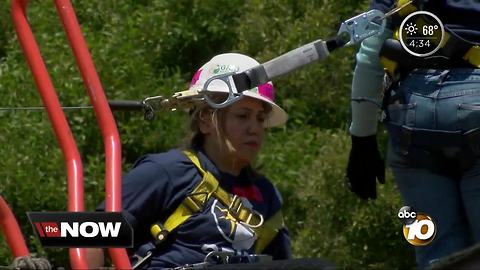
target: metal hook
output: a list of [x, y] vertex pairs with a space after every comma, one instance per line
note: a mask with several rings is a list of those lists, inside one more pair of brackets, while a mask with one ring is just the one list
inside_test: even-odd
[[162, 103], [162, 102], [166, 99], [161, 96], [155, 96], [151, 97], [148, 97], [142, 100], [142, 104], [144, 108], [144, 119], [147, 120], [153, 120], [155, 116], [155, 111], [159, 109], [161, 107]]
[[228, 264], [230, 256], [234, 255], [234, 253], [233, 252], [219, 251], [210, 251], [206, 256], [204, 260], [204, 262], [214, 264]]
[[[208, 79], [205, 83], [202, 90], [198, 92], [203, 95], [203, 96], [208, 105], [216, 109], [220, 109], [228, 106], [239, 99], [243, 95], [237, 91], [232, 75], [237, 74], [234, 72], [230, 72], [214, 76]], [[209, 90], [208, 91], [208, 87], [214, 80], [219, 80], [224, 82], [228, 87], [229, 90], [227, 99], [223, 102], [217, 103], [210, 98], [208, 94]]]
[[[378, 35], [382, 34], [385, 29], [386, 24], [385, 15], [384, 13], [378, 10], [370, 10], [347, 20], [342, 23], [337, 34], [338, 37], [342, 37], [343, 33], [348, 33], [350, 38], [348, 42], [346, 42], [345, 46], [356, 44], [371, 36]], [[377, 20], [381, 21], [381, 24], [379, 25], [373, 20]]]

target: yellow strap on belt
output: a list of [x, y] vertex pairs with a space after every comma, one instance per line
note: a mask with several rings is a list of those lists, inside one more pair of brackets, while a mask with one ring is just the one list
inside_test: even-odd
[[183, 153], [190, 159], [200, 172], [201, 172], [202, 176], [205, 175], [206, 172], [203, 169], [198, 158], [193, 152], [184, 150]]
[[267, 220], [261, 227], [254, 229], [257, 235], [257, 239], [255, 247], [255, 251], [257, 254], [262, 252], [275, 237], [280, 229], [285, 226], [283, 218], [282, 211], [280, 210]]
[[476, 45], [478, 46], [474, 46], [468, 50], [466, 54], [464, 55], [464, 59], [466, 60], [473, 65], [478, 68], [480, 68], [480, 46]]
[[174, 212], [173, 212], [172, 216], [171, 214], [163, 225], [159, 224], [155, 224], [151, 226], [150, 230], [152, 235], [154, 236], [155, 240], [161, 241], [165, 240], [167, 234], [182, 224], [190, 217], [192, 213], [184, 204], [180, 204]]
[[387, 58], [383, 56], [380, 57], [380, 62], [381, 62], [384, 68], [384, 69], [392, 79], [396, 79], [398, 76], [396, 72], [398, 65], [398, 63]]
[[186, 151], [183, 152], [189, 157], [199, 170], [203, 177], [203, 179], [175, 210], [167, 219], [163, 224], [157, 223], [151, 226], [150, 231], [156, 241], [163, 241], [169, 233], [185, 222], [192, 214], [202, 209], [204, 205], [212, 195], [213, 193], [218, 191], [219, 187], [218, 181], [209, 172], [205, 172], [201, 167], [198, 158], [193, 153]]
[[187, 151], [182, 151], [192, 162], [202, 174], [203, 179], [167, 219], [163, 224], [159, 223], [152, 225], [150, 231], [154, 238], [160, 242], [166, 239], [168, 233], [172, 231], [185, 222], [192, 214], [201, 210], [206, 202], [213, 196], [219, 200], [223, 204], [228, 207], [228, 211], [238, 220], [245, 224], [255, 231], [257, 238], [255, 250], [259, 253], [272, 241], [280, 229], [284, 226], [282, 213], [279, 211], [266, 222], [263, 221], [263, 216], [255, 211], [244, 206], [241, 198], [235, 195], [230, 194], [220, 187], [217, 179], [209, 172], [203, 169], [198, 158], [193, 152]]

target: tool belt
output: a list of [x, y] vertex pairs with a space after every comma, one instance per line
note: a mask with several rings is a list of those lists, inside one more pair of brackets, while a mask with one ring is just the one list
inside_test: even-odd
[[217, 199], [228, 208], [229, 213], [238, 221], [251, 228], [255, 233], [257, 237], [255, 244], [255, 251], [257, 254], [262, 252], [274, 238], [280, 229], [284, 227], [283, 216], [280, 210], [267, 220], [265, 222], [262, 215], [251, 208], [249, 203], [243, 198], [236, 195], [232, 195], [221, 188], [218, 181], [213, 174], [203, 169], [197, 156], [192, 151], [182, 151], [193, 163], [202, 175], [202, 179], [192, 191], [165, 221], [156, 223], [151, 226], [150, 232], [154, 240], [145, 244], [140, 247], [134, 256], [136, 259], [133, 269], [139, 268], [150, 260], [154, 250], [166, 240], [169, 234], [181, 225], [194, 214], [202, 210], [212, 196]]

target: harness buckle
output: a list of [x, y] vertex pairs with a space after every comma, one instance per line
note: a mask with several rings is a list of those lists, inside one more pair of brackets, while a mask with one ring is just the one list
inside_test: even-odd
[[[228, 209], [234, 217], [242, 223], [246, 225], [251, 228], [256, 228], [262, 226], [264, 220], [263, 215], [252, 209], [252, 207], [248, 201], [245, 201], [244, 198], [234, 195]], [[257, 221], [257, 224], [250, 224], [255, 221]], [[249, 206], [245, 206], [246, 203]]]
[[228, 210], [233, 210], [235, 214], [239, 213], [243, 205], [243, 201], [242, 201], [240, 196], [234, 195], [230, 204], [228, 208], [230, 209]]
[[[264, 221], [264, 217], [261, 214], [254, 210], [251, 210], [248, 217], [246, 221], [240, 221], [244, 224], [250, 227], [251, 228], [257, 228], [263, 225]], [[251, 221], [255, 221], [253, 220], [258, 220], [258, 223], [256, 224], [250, 224]]]
[[164, 227], [162, 223], [159, 222], [151, 226], [150, 231], [152, 235], [155, 240], [155, 244], [157, 245], [164, 241], [167, 237], [169, 233], [169, 231]]
[[[208, 192], [197, 192], [189, 194], [185, 199], [184, 202], [186, 207], [193, 213], [197, 212], [201, 210], [205, 204], [206, 201], [208, 200], [209, 194]], [[198, 195], [203, 195], [204, 197], [203, 199], [199, 198], [200, 196]]]

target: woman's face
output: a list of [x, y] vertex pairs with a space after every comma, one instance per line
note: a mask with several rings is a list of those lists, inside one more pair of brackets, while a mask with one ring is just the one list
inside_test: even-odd
[[245, 96], [245, 97], [234, 103], [225, 110], [222, 117], [224, 134], [232, 145], [234, 149], [232, 154], [236, 160], [243, 162], [250, 163], [255, 158], [262, 146], [264, 135], [264, 122], [266, 121], [267, 113], [264, 105], [261, 101]]

